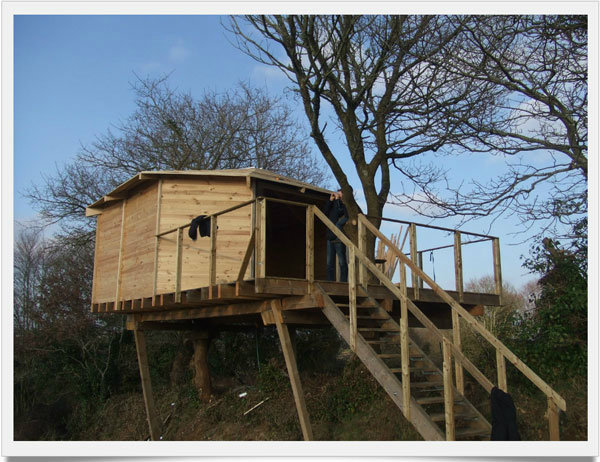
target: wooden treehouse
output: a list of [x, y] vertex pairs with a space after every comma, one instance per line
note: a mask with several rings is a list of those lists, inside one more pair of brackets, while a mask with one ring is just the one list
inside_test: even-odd
[[[489, 393], [495, 386], [507, 392], [506, 360], [511, 363], [547, 396], [550, 440], [559, 440], [559, 410], [566, 410], [565, 400], [474, 318], [482, 313], [482, 305], [500, 305], [502, 287], [499, 242], [496, 237], [383, 218], [403, 231], [390, 240], [364, 216], [345, 226], [358, 226], [356, 245], [334, 226], [321, 211], [329, 199], [330, 191], [258, 169], [237, 170], [141, 172], [88, 207], [85, 215], [97, 217], [97, 227], [92, 300], [92, 312], [127, 315], [127, 327], [134, 331], [147, 415], [152, 439], [160, 437], [160, 421], [154, 406], [143, 331], [153, 329], [213, 332], [232, 326], [275, 325], [280, 338], [304, 439], [314, 439], [290, 338], [290, 326], [333, 326], [425, 440], [469, 440], [490, 438], [491, 424], [465, 395], [464, 371]], [[496, 293], [473, 293], [463, 290], [463, 247], [476, 242], [490, 242]], [[461, 348], [461, 326], [473, 329], [496, 349], [497, 376], [488, 378], [465, 356]], [[326, 228], [331, 229], [348, 248], [349, 282], [326, 281]], [[452, 249], [456, 287], [445, 291], [423, 268], [423, 253], [445, 248]], [[453, 244], [425, 249], [418, 248], [417, 231], [426, 228], [440, 230], [454, 235]], [[424, 329], [441, 346], [442, 360], [436, 360], [422, 350], [413, 334], [415, 326]], [[365, 251], [369, 233], [376, 238], [379, 252], [373, 262]], [[196, 241], [187, 235], [193, 219], [204, 214]]]

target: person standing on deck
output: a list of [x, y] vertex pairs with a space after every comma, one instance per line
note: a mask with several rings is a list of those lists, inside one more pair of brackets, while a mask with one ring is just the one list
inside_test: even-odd
[[[334, 233], [329, 229], [327, 229], [327, 280], [331, 281], [335, 281], [335, 257], [337, 253], [340, 267], [340, 278], [341, 282], [347, 282], [348, 276], [348, 267], [346, 253], [346, 247]], [[331, 222], [335, 224], [338, 229], [342, 230], [349, 218], [347, 210], [342, 200], [342, 192], [340, 188], [336, 193], [331, 194], [329, 200], [324, 208], [324, 212]]]

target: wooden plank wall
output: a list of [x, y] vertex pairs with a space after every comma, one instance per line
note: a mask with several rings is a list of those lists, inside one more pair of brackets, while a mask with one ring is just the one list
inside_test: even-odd
[[[252, 199], [252, 193], [244, 178], [164, 178], [162, 187], [160, 228], [161, 232], [189, 222], [198, 215], [206, 215], [223, 210], [234, 205]], [[236, 280], [251, 234], [251, 207], [249, 206], [218, 217], [216, 282], [231, 282]], [[198, 237], [195, 242], [190, 239], [185, 228], [183, 238], [181, 291], [208, 285], [210, 239]], [[157, 289], [158, 293], [173, 292], [175, 288], [176, 266], [176, 233], [172, 233], [161, 238], [159, 243]]]
[[121, 278], [121, 299], [126, 300], [151, 296], [153, 287], [153, 278], [157, 196], [158, 181], [137, 191], [127, 199], [125, 211], [125, 218]]
[[96, 276], [93, 282], [93, 292], [94, 298], [91, 303], [101, 303], [114, 301], [118, 268], [122, 208], [121, 200], [104, 209], [102, 214], [97, 216], [96, 247], [96, 251], [94, 259], [94, 273]]

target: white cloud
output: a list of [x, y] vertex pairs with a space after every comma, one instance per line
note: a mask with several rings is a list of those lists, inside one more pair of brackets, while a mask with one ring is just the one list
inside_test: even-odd
[[177, 44], [173, 45], [169, 48], [168, 55], [170, 61], [180, 62], [186, 59], [190, 54], [190, 49], [186, 48], [182, 41], [179, 41]]

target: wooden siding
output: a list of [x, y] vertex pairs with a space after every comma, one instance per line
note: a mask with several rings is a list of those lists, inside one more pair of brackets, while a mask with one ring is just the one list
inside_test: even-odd
[[154, 183], [141, 189], [128, 198], [126, 203], [121, 276], [121, 299], [125, 300], [150, 296], [152, 295], [153, 281], [154, 253], [158, 182]]
[[95, 277], [93, 283], [93, 290], [94, 298], [91, 303], [101, 303], [114, 301], [119, 257], [122, 204], [120, 201], [113, 205], [104, 209], [102, 214], [98, 215], [97, 222], [96, 241], [96, 251], [94, 261], [94, 271]]
[[[198, 215], [206, 215], [223, 210], [234, 205], [252, 199], [252, 193], [244, 178], [164, 178], [162, 188], [160, 230], [165, 231], [189, 222]], [[217, 252], [216, 283], [235, 281], [251, 235], [251, 207], [249, 206], [218, 217], [218, 227], [216, 243]], [[198, 237], [195, 242], [188, 237], [188, 228], [183, 233], [181, 290], [187, 290], [208, 285], [210, 239]], [[158, 293], [174, 292], [176, 282], [176, 232], [161, 237], [159, 244], [157, 289]]]

